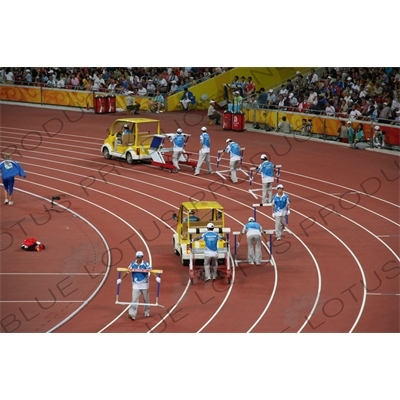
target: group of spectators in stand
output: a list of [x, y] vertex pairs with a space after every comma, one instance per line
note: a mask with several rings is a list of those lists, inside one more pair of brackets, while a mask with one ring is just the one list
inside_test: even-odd
[[313, 68], [305, 77], [298, 71], [294, 79], [289, 79], [276, 90], [271, 89], [267, 92], [262, 88], [245, 100], [250, 107], [263, 108], [330, 116], [355, 120], [372, 121], [378, 123], [400, 125], [400, 69], [396, 67], [371, 68], [367, 67], [356, 67], [352, 68], [323, 68], [319, 77]]
[[120, 94], [126, 94], [130, 92], [136, 95], [153, 97], [158, 89], [165, 97], [184, 90], [219, 74], [225, 72], [230, 68], [214, 67], [127, 67], [122, 68], [112, 67], [81, 68], [75, 67], [60, 68], [50, 67], [32, 67], [16, 68], [2, 67], [0, 71], [0, 83], [67, 89], [82, 90]]

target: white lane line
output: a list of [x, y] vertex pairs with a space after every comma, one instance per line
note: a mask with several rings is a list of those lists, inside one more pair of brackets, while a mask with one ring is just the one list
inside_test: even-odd
[[377, 235], [377, 237], [385, 238], [392, 237], [399, 237], [400, 235], [396, 234], [391, 234], [387, 235]]
[[[380, 213], [378, 213], [357, 203], [352, 202], [346, 199], [335, 196], [332, 194], [313, 188], [311, 188], [308, 186], [293, 182], [289, 181], [285, 181], [287, 182], [294, 185], [304, 188], [305, 188], [314, 192], [320, 193], [327, 196], [332, 197], [339, 200], [339, 201], [348, 203], [354, 206], [364, 210], [386, 220], [387, 221], [399, 227], [400, 227], [400, 223], [398, 223], [392, 219], [386, 217]], [[335, 212], [341, 215], [339, 210], [335, 210], [331, 212]], [[343, 210], [346, 211], [348, 210]]]
[[[146, 172], [140, 171], [135, 171], [138, 172], [141, 174], [145, 175], [149, 175], [154, 176], [154, 174], [151, 174]], [[238, 189], [241, 190], [245, 192], [247, 192], [247, 190]], [[193, 185], [188, 185], [186, 186], [191, 186], [196, 187]], [[159, 187], [161, 186], [158, 185], [153, 185]], [[133, 179], [133, 180], [138, 181], [140, 180]], [[226, 197], [228, 196], [223, 196], [222, 194], [222, 197]], [[306, 199], [304, 200], [308, 201], [310, 200]], [[131, 179], [133, 178], [129, 178], [127, 179]], [[231, 197], [230, 200], [232, 200]], [[354, 220], [353, 223], [355, 223]], [[165, 191], [165, 186], [164, 189]], [[351, 221], [350, 218], [349, 220]], [[109, 183], [108, 181], [107, 183]], [[242, 202], [241, 204], [243, 204]], [[316, 204], [315, 202], [314, 204]], [[365, 229], [364, 227], [363, 229]]]
[[[36, 275], [55, 276], [63, 275], [72, 276], [87, 276], [90, 274], [86, 273], [67, 273], [69, 272], [61, 273], [50, 273], [52, 272], [46, 273], [41, 273], [29, 272], [25, 273], [23, 272], [19, 273], [19, 272], [8, 273], [4, 272], [0, 272], [0, 275], [17, 275], [15, 276], [24, 275], [30, 276], [32, 275]], [[103, 272], [100, 273], [98, 273], [94, 276], [101, 276], [107, 274]], [[93, 276], [90, 277], [93, 278]]]
[[[49, 330], [48, 333], [52, 332], [60, 327], [68, 321], [75, 315], [83, 309], [94, 297], [98, 292], [105, 282], [110, 270], [111, 266], [111, 252], [107, 242], [101, 233], [94, 225], [84, 218], [75, 212], [60, 204], [58, 206], [80, 218], [95, 230], [102, 239], [104, 244], [107, 251], [108, 259], [106, 270], [106, 272], [102, 280], [96, 289], [89, 297], [81, 307], [80, 307], [65, 319]], [[151, 258], [151, 254], [149, 250], [148, 246], [146, 242], [140, 233], [130, 224], [127, 221], [111, 211], [101, 206], [86, 199], [80, 197], [73, 194], [67, 194], [70, 196], [78, 199], [91, 205], [99, 208], [108, 213], [125, 224], [136, 233], [143, 243], [148, 252], [149, 256], [149, 262], [152, 262]], [[32, 182], [28, 181], [28, 183], [38, 186], [53, 190], [54, 192], [54, 188], [36, 182]], [[29, 194], [47, 201], [48, 202], [50, 200], [43, 197], [26, 191], [21, 189], [17, 189], [24, 193]], [[66, 183], [78, 186], [78, 185], [67, 181], [55, 178], [52, 179]], [[117, 198], [115, 195], [111, 197]]]
[[205, 324], [196, 332], [199, 333], [209, 325], [212, 321], [218, 314], [227, 301], [233, 289], [235, 280], [235, 273], [234, 260], [231, 254], [230, 254], [232, 273], [232, 278], [230, 286], [223, 300], [218, 308]]
[[84, 303], [87, 301], [85, 300], [38, 300], [40, 301], [32, 300], [1, 300], [0, 303], [45, 303]]
[[[400, 208], [400, 205], [396, 203], [393, 203], [380, 197], [377, 197], [366, 193], [362, 191], [358, 191], [348, 187], [327, 181], [321, 179], [315, 178], [309, 176], [296, 173], [289, 171], [283, 171], [286, 173], [299, 177], [312, 180], [314, 181], [323, 183], [331, 186], [335, 186], [339, 188], [341, 188], [349, 192], [356, 193], [369, 197], [374, 199], [391, 205], [397, 208]], [[290, 181], [286, 181], [285, 179], [285, 183]], [[290, 182], [290, 183], [296, 184], [292, 182]]]
[[400, 293], [380, 293], [368, 292], [367, 295], [386, 296], [400, 296]]

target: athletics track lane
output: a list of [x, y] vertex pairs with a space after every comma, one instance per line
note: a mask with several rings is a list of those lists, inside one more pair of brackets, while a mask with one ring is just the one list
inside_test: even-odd
[[[273, 308], [269, 309], [258, 325], [254, 330], [261, 329], [261, 331], [281, 331], [287, 327], [288, 317], [293, 310], [299, 314], [296, 319], [296, 323], [293, 325], [297, 330], [305, 313], [307, 316], [307, 309], [311, 310], [316, 295], [315, 290], [317, 283], [315, 268], [310, 263], [310, 256], [302, 254], [303, 250], [296, 242], [296, 251], [292, 254], [297, 256], [294, 263], [291, 262], [292, 257], [288, 257], [290, 253], [279, 255], [279, 248], [277, 248], [276, 255], [279, 274], [278, 289], [275, 297], [271, 304]], [[206, 327], [212, 331], [245, 331], [250, 328], [250, 320], [256, 320], [262, 310], [267, 302], [272, 289], [272, 275], [266, 286], [265, 296], [261, 293], [260, 280], [257, 280], [257, 273], [255, 269], [251, 269], [247, 267], [248, 271], [247, 275], [251, 278], [241, 283], [240, 269], [237, 270], [236, 279], [229, 301], [222, 308], [219, 315]], [[195, 331], [203, 326], [204, 321], [213, 314], [222, 300], [223, 296], [215, 295], [214, 291], [210, 294], [203, 290], [207, 290], [205, 286], [197, 283], [193, 288], [189, 288], [190, 296], [185, 296], [183, 300], [178, 307], [174, 309], [175, 314], [173, 319], [170, 315], [165, 321], [175, 321], [169, 324], [163, 323], [164, 329], [159, 325], [159, 331]], [[120, 311], [122, 311], [121, 306], [117, 306], [110, 303], [110, 299], [115, 298], [115, 279], [111, 273], [109, 278], [99, 294], [76, 316], [58, 331], [92, 331], [96, 331]], [[150, 246], [150, 249], [154, 258], [154, 262], [173, 266], [168, 269], [169, 274], [163, 277], [162, 296], [159, 303], [164, 303], [170, 307], [177, 301], [182, 293], [187, 281], [186, 269], [181, 266], [174, 255], [163, 255], [172, 252], [171, 238], [172, 234], [167, 228], [168, 233], [164, 235], [162, 239], [156, 241], [156, 245], [157, 251], [153, 250], [153, 242]], [[244, 222], [252, 211], [250, 207], [245, 208], [242, 204], [251, 204], [253, 201], [252, 197], [246, 192], [248, 185], [246, 181], [238, 185], [224, 185], [212, 183], [211, 185], [217, 188], [218, 194], [224, 201], [220, 200], [227, 210], [228, 214], [232, 214], [232, 218], [229, 219], [229, 223], [236, 231], [240, 226], [240, 222]], [[373, 159], [377, 158], [376, 162], [381, 162], [383, 155], [370, 152], [353, 152], [349, 149], [338, 146], [327, 145], [326, 144], [311, 142], [303, 144], [301, 149], [294, 148], [295, 144], [298, 148], [300, 143], [295, 143], [290, 150], [290, 158], [286, 155], [281, 157], [275, 155], [288, 171], [290, 170], [307, 174], [311, 164], [318, 161], [312, 162], [308, 164], [300, 164], [303, 168], [299, 168], [299, 162], [296, 163], [296, 159], [295, 152], [300, 151], [300, 159], [306, 157], [310, 161], [312, 160], [311, 156], [316, 157], [319, 149], [323, 146], [333, 152], [332, 158], [342, 155], [344, 151], [361, 154], [356, 161], [358, 165], [363, 165], [361, 157], [365, 157], [365, 154], [374, 154]], [[155, 171], [154, 177], [148, 171], [153, 168], [142, 166], [139, 168], [128, 166], [114, 161], [113, 164], [117, 165], [119, 169], [124, 175], [120, 176], [114, 172], [107, 176], [116, 180], [116, 183], [126, 177], [132, 178], [136, 173], [136, 169], [144, 175], [143, 182], [157, 182], [162, 174], [167, 176], [168, 187], [172, 188], [174, 183], [171, 175], [165, 172]], [[276, 136], [264, 135], [270, 142], [265, 152], [271, 152], [275, 150], [283, 154], [289, 146], [287, 138], [283, 138]], [[93, 165], [98, 161], [104, 164], [104, 160], [100, 161], [95, 145], [92, 151], [92, 155], [85, 160], [74, 161], [74, 166], [70, 165], [67, 170], [76, 173], [76, 166], [80, 169]], [[105, 211], [100, 216], [98, 211], [90, 210], [86, 205], [80, 201], [77, 204], [78, 209], [91, 219], [96, 218], [96, 222], [106, 223]], [[230, 132], [219, 132], [212, 136], [213, 143], [222, 148], [224, 147], [224, 141], [227, 136], [237, 137], [238, 142], [243, 141], [243, 133], [241, 134]], [[257, 154], [259, 150], [251, 139], [259, 138], [260, 133], [246, 132], [246, 147], [245, 160], [247, 154]], [[130, 228], [119, 221], [117, 225], [113, 227], [107, 226], [105, 229], [107, 233], [106, 237], [110, 238], [119, 233], [121, 228], [124, 235], [119, 235], [119, 239], [127, 235]], [[193, 189], [184, 191], [180, 186], [178, 190], [183, 194], [177, 196], [168, 194], [168, 201], [172, 204], [179, 205], [183, 198], [187, 198], [192, 196], [196, 193]], [[99, 116], [90, 115], [91, 123], [83, 123], [83, 128], [86, 136], [90, 136], [90, 128], [93, 135], [100, 139], [104, 134], [98, 132], [104, 130], [99, 128], [94, 132], [94, 118]], [[126, 321], [122, 318], [105, 331], [130, 331], [132, 328], [130, 321]], [[354, 321], [354, 315], [352, 315], [349, 321], [343, 323], [336, 318], [329, 320], [334, 321], [329, 329], [341, 331], [345, 327], [351, 326]], [[299, 273], [299, 269], [304, 268], [304, 265], [310, 266], [308, 274], [312, 274], [309, 290], [304, 287], [308, 280], [300, 276], [301, 285], [298, 284], [299, 280], [299, 276], [293, 275]], [[149, 321], [135, 322], [134, 331], [146, 331], [153, 321], [154, 321], [152, 316]], [[102, 207], [119, 209], [121, 205], [119, 201], [115, 199], [111, 200], [108, 198], [103, 201]], [[343, 278], [327, 275], [330, 279], [324, 279], [322, 288], [337, 285], [339, 280]], [[179, 175], [179, 179], [193, 186], [193, 182], [194, 178], [188, 174], [183, 173]], [[199, 188], [209, 189], [210, 181], [205, 181], [203, 177], [195, 180]], [[101, 191], [110, 186], [102, 182], [98, 179], [92, 186], [92, 188]], [[110, 194], [120, 197], [128, 199], [131, 194], [126, 194], [122, 195], [123, 190], [117, 189], [113, 187]], [[138, 214], [135, 212], [134, 219], [136, 228], [138, 222], [148, 217], [142, 212]], [[398, 318], [396, 327], [396, 320], [389, 321], [386, 317], [385, 322], [389, 323], [389, 329], [398, 329]], [[352, 267], [348, 279], [357, 281], [359, 277]], [[302, 222], [296, 219], [296, 214], [292, 214], [290, 223], [293, 230], [293, 222], [296, 226]], [[304, 208], [312, 214], [306, 213], [303, 215], [319, 215], [317, 209], [312, 209], [308, 210], [305, 204]], [[261, 328], [263, 319], [269, 317], [271, 320], [267, 327]], [[82, 183], [80, 188], [71, 191], [72, 194], [82, 196]], [[394, 312], [398, 307], [398, 302], [392, 301], [390, 310]], [[318, 264], [326, 257], [326, 252], [322, 251], [318, 258]], [[55, 155], [50, 146], [49, 152], [43, 160]], [[297, 204], [300, 201], [293, 197], [291, 201], [297, 201], [293, 205], [294, 210], [298, 209]], [[271, 266], [265, 266], [269, 269], [263, 269], [261, 273], [266, 274], [272, 270]], [[345, 176], [348, 181], [349, 186], [355, 187], [360, 182], [351, 183], [349, 178]], [[342, 321], [350, 317], [345, 315], [345, 313], [341, 313], [340, 318]], [[317, 247], [320, 242], [313, 243], [315, 237], [310, 241], [310, 245]], [[227, 195], [235, 198], [236, 202], [228, 202]], [[393, 176], [397, 173], [395, 168], [391, 167], [389, 169]], [[60, 185], [55, 187], [60, 190], [65, 188], [65, 182]], [[89, 196], [91, 201], [97, 194], [91, 191]], [[117, 246], [121, 246], [117, 239], [110, 244]], [[67, 132], [71, 135], [77, 135], [76, 129]], [[18, 181], [18, 187], [25, 186], [26, 182]], [[170, 211], [171, 207], [166, 206], [161, 212]], [[376, 329], [372, 326], [368, 325], [365, 331]], [[143, 203], [144, 206], [152, 204], [146, 199]], [[146, 224], [137, 226], [141, 229], [146, 230]], [[218, 128], [213, 126], [210, 130], [212, 134]], [[189, 143], [193, 146], [196, 133]], [[76, 178], [75, 182], [79, 187], [80, 178]], [[225, 287], [223, 283], [217, 281], [216, 284], [221, 284], [221, 288]], [[299, 307], [304, 307], [301, 312], [295, 309]], [[110, 216], [111, 224], [115, 224], [115, 221]], [[329, 292], [324, 298], [330, 298], [331, 294]], [[193, 321], [189, 322], [189, 317], [193, 315]], [[282, 178], [288, 179], [288, 176], [282, 174]], [[287, 191], [291, 192], [292, 187], [287, 187]], [[146, 185], [143, 183], [140, 186], [141, 190]], [[331, 239], [327, 239], [324, 243], [330, 243]], [[161, 312], [161, 314], [167, 310], [156, 309]], [[79, 328], [73, 328], [75, 322], [76, 323]], [[327, 327], [327, 324], [322, 324], [321, 328]], [[292, 237], [288, 241], [295, 243]], [[336, 248], [337, 243], [333, 242], [333, 247]], [[396, 282], [395, 276], [390, 282]], [[86, 143], [81, 147], [91, 146]], [[332, 294], [336, 295], [337, 291], [333, 290]], [[326, 314], [332, 310], [325, 309]], [[46, 113], [53, 115], [48, 109]], [[338, 250], [329, 249], [334, 253]], [[135, 168], [135, 173], [129, 169]], [[389, 188], [389, 194], [394, 192]], [[155, 192], [158, 196], [161, 190]], [[320, 235], [320, 229], [315, 234]], [[159, 251], [163, 254], [153, 254]], [[295, 299], [291, 305], [290, 299]], [[103, 300], [103, 296], [107, 298], [107, 301]], [[326, 303], [319, 303], [320, 307]], [[328, 177], [330, 179], [334, 180], [335, 177]], [[273, 157], [272, 161], [278, 163]], [[376, 297], [377, 300], [370, 301], [382, 301]], [[28, 139], [25, 139], [25, 143], [28, 143]], [[354, 240], [350, 236], [349, 241]], [[368, 298], [367, 304], [371, 304]], [[56, 161], [57, 156], [51, 163]], [[394, 276], [396, 271], [390, 275]], [[307, 151], [304, 150], [307, 144]], [[338, 305], [331, 302], [331, 305]], [[40, 164], [40, 160], [35, 162]], [[48, 189], [43, 191], [48, 193]], [[242, 298], [239, 293], [243, 293]], [[265, 300], [260, 300], [261, 296]], [[45, 148], [44, 144], [40, 147]], [[393, 160], [392, 155], [389, 159]], [[176, 175], [172, 176], [175, 180]], [[291, 297], [287, 296], [290, 292]], [[293, 191], [294, 195], [298, 194]], [[164, 115], [160, 117], [168, 117]], [[214, 298], [207, 302], [210, 298]], [[96, 315], [95, 319], [92, 315]], [[244, 323], [241, 325], [242, 319]]]

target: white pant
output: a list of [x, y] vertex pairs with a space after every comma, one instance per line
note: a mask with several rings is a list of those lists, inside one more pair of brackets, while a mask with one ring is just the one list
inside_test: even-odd
[[286, 215], [282, 215], [284, 216], [275, 216], [275, 228], [276, 238], [281, 238], [283, 229], [286, 227]]
[[[262, 203], [264, 204], [268, 202], [269, 203], [271, 203], [272, 199], [272, 182], [263, 182], [262, 185]], [[268, 200], [267, 198], [268, 195]]]
[[[149, 296], [149, 289], [132, 289], [132, 303], [137, 303], [139, 302], [140, 294], [142, 294], [144, 301], [144, 303], [150, 303]], [[136, 318], [136, 317], [138, 306], [137, 304], [132, 304], [129, 309], [128, 313], [132, 318]], [[150, 306], [145, 304], [144, 308], [144, 312], [145, 316], [149, 316], [150, 314]]]
[[256, 233], [258, 234], [254, 234], [247, 236], [248, 248], [248, 262], [255, 262], [256, 264], [260, 264], [262, 259], [261, 246], [261, 234]]
[[185, 100], [180, 100], [180, 101], [183, 105], [185, 109], [188, 109], [189, 107], [189, 103], [190, 105], [191, 101], [187, 99], [183, 99]]
[[218, 262], [218, 253], [215, 253], [215, 255], [204, 255], [204, 262], [205, 278], [207, 279], [211, 278], [210, 273], [210, 266], [212, 262], [213, 269], [213, 273], [212, 277], [214, 280], [217, 276]]
[[205, 162], [206, 162], [208, 170], [208, 172], [212, 172], [211, 164], [210, 159], [210, 154], [209, 152], [207, 153], [200, 152], [198, 161], [195, 172], [197, 174], [201, 173], [200, 172], [200, 168], [204, 161]]
[[183, 151], [174, 151], [173, 153], [172, 162], [175, 167], [175, 168], [179, 170], [180, 168], [178, 162], [180, 158]]
[[240, 163], [240, 160], [231, 160], [230, 162], [230, 166], [231, 178], [232, 182], [238, 182], [237, 175], [237, 173], [236, 172], [239, 167]]

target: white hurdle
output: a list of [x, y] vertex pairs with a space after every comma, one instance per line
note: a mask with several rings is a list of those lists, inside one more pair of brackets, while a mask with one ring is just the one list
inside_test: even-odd
[[[257, 167], [252, 167], [251, 169], [250, 167], [249, 186], [249, 193], [253, 195], [253, 197], [257, 199], [258, 197], [255, 192], [259, 192], [262, 191], [262, 188], [258, 188], [256, 189], [252, 188], [253, 179], [256, 171]], [[276, 173], [277, 180], [276, 183], [279, 184], [280, 173], [281, 171], [282, 165], [276, 165], [275, 168], [277, 170]], [[276, 186], [271, 189], [276, 190]]]
[[[267, 241], [267, 248], [269, 248], [270, 258], [271, 259], [262, 259], [261, 262], [265, 263], [269, 263], [274, 266], [274, 261], [272, 256], [273, 250], [273, 244], [272, 235], [273, 235], [275, 231], [273, 230], [263, 230], [262, 232], [262, 236], [266, 235], [270, 235]], [[249, 259], [237, 259], [237, 249], [238, 247], [237, 236], [241, 234], [241, 231], [235, 231], [234, 233], [233, 231], [234, 239], [234, 258], [235, 266], [238, 267], [239, 263], [247, 263]]]
[[[230, 169], [217, 171], [218, 170], [220, 164], [222, 153], [224, 153], [224, 150], [219, 150], [218, 153], [217, 157], [216, 172], [219, 176], [225, 180], [227, 178], [222, 174], [225, 173], [230, 174]], [[245, 171], [242, 168], [242, 164], [244, 153], [245, 148], [240, 148], [240, 164], [238, 169], [237, 170], [237, 171], [241, 171], [244, 175], [249, 176], [249, 174]]]

